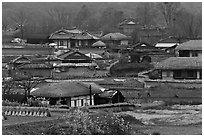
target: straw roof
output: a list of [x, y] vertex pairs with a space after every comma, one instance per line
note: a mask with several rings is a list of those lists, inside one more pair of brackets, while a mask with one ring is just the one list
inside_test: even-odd
[[123, 34], [119, 33], [110, 33], [105, 35], [100, 39], [105, 40], [126, 40], [130, 38], [130, 37], [127, 36]]
[[157, 69], [170, 70], [187, 69], [202, 69], [202, 58], [200, 57], [171, 57], [167, 59], [162, 61], [159, 63], [155, 65], [156, 70]]
[[89, 88], [91, 84], [91, 92], [92, 94], [101, 93], [103, 88], [99, 86], [92, 82], [61, 82], [59, 83], [49, 83], [31, 92], [31, 95], [45, 97], [74, 97], [88, 95], [90, 94], [90, 90]]
[[28, 64], [23, 64], [19, 66], [18, 65], [18, 69], [52, 69], [52, 66], [48, 64], [42, 63], [26, 63]]
[[107, 45], [105, 43], [101, 41], [98, 41], [94, 43], [93, 42], [92, 47], [105, 47]]
[[176, 47], [176, 50], [202, 50], [202, 40], [192, 40], [185, 42]]

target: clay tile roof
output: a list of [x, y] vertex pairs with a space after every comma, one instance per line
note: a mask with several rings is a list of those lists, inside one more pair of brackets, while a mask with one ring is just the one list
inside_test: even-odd
[[75, 28], [73, 29], [61, 29], [55, 32], [50, 35], [49, 39], [99, 39], [99, 38], [93, 35], [88, 33], [89, 32], [83, 31]]
[[200, 57], [171, 57], [167, 59], [162, 61], [155, 65], [155, 67], [156, 69], [169, 70], [186, 69], [202, 69], [202, 58]]

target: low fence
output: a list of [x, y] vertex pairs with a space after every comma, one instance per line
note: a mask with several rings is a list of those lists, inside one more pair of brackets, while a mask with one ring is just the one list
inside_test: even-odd
[[178, 97], [180, 98], [172, 97], [145, 97], [141, 98], [126, 98], [126, 101], [132, 104], [148, 103], [151, 103], [155, 101], [161, 101], [165, 102], [166, 105], [170, 105], [175, 104], [185, 105], [189, 104], [194, 105], [202, 104], [202, 97]]
[[123, 111], [130, 111], [140, 107], [140, 106], [134, 104], [126, 103], [117, 103], [115, 104], [106, 104], [98, 105], [90, 106], [87, 108], [92, 109], [96, 109], [96, 110], [98, 109], [108, 111], [118, 112]]
[[179, 87], [192, 88], [202, 88], [202, 80], [145, 80], [146, 86], [150, 87], [154, 87], [162, 84], [166, 84], [171, 85], [175, 87]]
[[17, 106], [19, 107], [7, 106], [2, 106], [2, 111], [3, 115], [8, 116], [27, 116], [42, 117], [51, 117], [51, 113], [50, 113], [49, 109], [45, 108], [33, 107], [21, 107]]

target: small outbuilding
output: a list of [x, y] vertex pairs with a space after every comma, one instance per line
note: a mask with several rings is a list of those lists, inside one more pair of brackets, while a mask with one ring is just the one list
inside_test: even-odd
[[103, 91], [103, 93], [97, 94], [94, 95], [94, 100], [96, 105], [105, 104], [113, 103], [117, 103], [124, 102], [125, 98], [120, 91], [116, 90], [107, 90]]
[[99, 40], [99, 41], [96, 42], [92, 44], [92, 47], [97, 48], [102, 48], [106, 47], [106, 44], [103, 42]]

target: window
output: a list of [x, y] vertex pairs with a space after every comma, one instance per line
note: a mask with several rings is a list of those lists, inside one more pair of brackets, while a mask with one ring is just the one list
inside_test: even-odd
[[190, 57], [190, 51], [188, 50], [180, 50], [179, 53], [179, 57]]
[[187, 70], [187, 78], [194, 79], [198, 78], [197, 77], [197, 71], [195, 70]]
[[198, 57], [198, 52], [196, 51], [192, 51], [192, 57]]
[[62, 41], [60, 41], [60, 46], [64, 46], [64, 42]]
[[166, 76], [169, 77], [170, 77], [171, 72], [170, 71], [166, 71]]
[[175, 70], [173, 73], [174, 80], [175, 79], [183, 78], [182, 77], [182, 71], [180, 70]]

